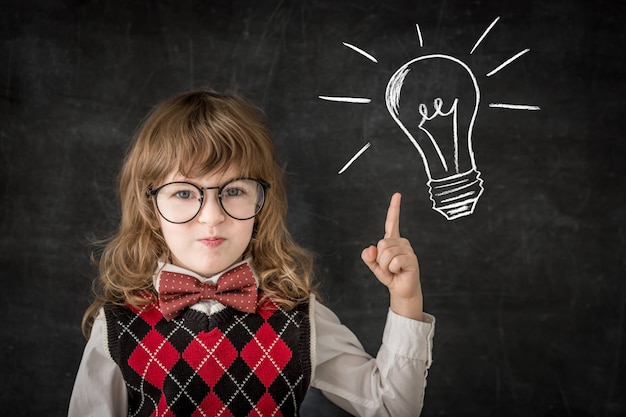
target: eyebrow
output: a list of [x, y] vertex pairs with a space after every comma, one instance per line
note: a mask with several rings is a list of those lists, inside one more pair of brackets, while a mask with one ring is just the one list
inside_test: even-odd
[[179, 182], [184, 182], [189, 183], [196, 186], [200, 188], [218, 188], [226, 184], [235, 180], [243, 178], [244, 177], [238, 176], [234, 176], [232, 177], [228, 177], [225, 179], [219, 182], [219, 184], [217, 185], [206, 186], [201, 184], [197, 181], [192, 181], [192, 179], [186, 177], [182, 177], [182, 179], [177, 179], [176, 177], [171, 181], [165, 183], [168, 184], [166, 183]]

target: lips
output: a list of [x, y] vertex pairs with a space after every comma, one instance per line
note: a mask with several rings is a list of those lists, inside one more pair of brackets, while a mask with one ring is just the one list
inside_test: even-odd
[[210, 237], [206, 238], [200, 239], [200, 242], [204, 245], [208, 247], [217, 247], [223, 243], [225, 239], [224, 238], [216, 237]]

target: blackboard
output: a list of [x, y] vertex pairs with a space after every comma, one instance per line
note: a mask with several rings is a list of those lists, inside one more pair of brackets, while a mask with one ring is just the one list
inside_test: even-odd
[[[266, 110], [289, 181], [290, 226], [298, 242], [317, 253], [317, 268], [326, 303], [355, 331], [371, 354], [377, 353], [388, 303], [386, 292], [359, 259], [360, 250], [381, 236], [385, 211], [392, 191], [403, 192], [401, 229], [419, 254], [426, 310], [437, 317], [433, 364], [429, 374], [423, 416], [617, 416], [626, 414], [626, 362], [624, 343], [626, 304], [626, 169], [626, 143], [623, 136], [626, 47], [623, 30], [625, 6], [619, 2], [574, 0], [538, 1], [292, 1], [5, 1], [0, 1], [0, 190], [1, 352], [0, 408], [4, 415], [64, 415], [84, 343], [79, 324], [90, 297], [92, 239], [106, 237], [115, 227], [118, 217], [114, 182], [125, 150], [138, 123], [153, 105], [171, 95], [197, 87], [237, 90]], [[462, 59], [474, 70], [483, 94], [473, 133], [473, 151], [485, 188], [472, 214], [450, 221], [431, 208], [425, 170], [419, 153], [389, 115], [383, 95], [389, 78], [402, 64], [425, 54], [447, 54]], [[344, 416], [314, 391], [304, 405], [303, 415]], [[366, 97], [372, 102], [359, 104], [321, 100], [319, 96]], [[488, 107], [489, 103], [517, 103], [541, 107], [533, 111]], [[489, 78], [485, 74], [526, 48], [528, 52]], [[471, 55], [469, 50], [497, 17], [497, 22]], [[367, 143], [371, 144], [342, 174], [337, 173]], [[359, 47], [377, 59], [377, 64], [343, 43]]]

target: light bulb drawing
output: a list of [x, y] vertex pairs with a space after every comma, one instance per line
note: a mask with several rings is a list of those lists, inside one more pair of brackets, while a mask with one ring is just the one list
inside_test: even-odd
[[[473, 146], [473, 133], [480, 105], [481, 93], [476, 77], [468, 65], [459, 58], [444, 54], [428, 54], [411, 59], [395, 71], [388, 81], [385, 92], [385, 103], [390, 116], [419, 153], [425, 169], [432, 208], [448, 220], [452, 220], [472, 214], [484, 190], [481, 174], [477, 167]], [[367, 104], [371, 102], [370, 98], [320, 95], [320, 99], [328, 101], [357, 104]], [[540, 110], [539, 106], [522, 104], [490, 103], [489, 108], [520, 110]], [[485, 75], [490, 77], [531, 50], [525, 48]], [[472, 54], [498, 21], [499, 16], [489, 25], [476, 42], [470, 52]], [[372, 145], [369, 141], [344, 166], [338, 174], [345, 172], [352, 163]], [[344, 42], [345, 46], [377, 64], [377, 59], [362, 49]], [[420, 27], [416, 25], [420, 48], [424, 44]]]
[[[480, 100], [480, 92], [476, 78], [468, 66], [454, 57], [438, 54], [418, 57], [401, 66], [392, 76], [387, 85], [385, 96], [386, 105], [391, 116], [418, 151], [422, 158], [428, 179], [427, 183], [434, 210], [442, 214], [446, 219], [451, 220], [471, 214], [477, 202], [484, 190], [482, 186], [483, 181], [477, 168], [472, 145], [472, 135]], [[453, 88], [446, 82], [428, 84], [436, 72], [455, 75], [457, 81], [466, 79], [469, 86]]]

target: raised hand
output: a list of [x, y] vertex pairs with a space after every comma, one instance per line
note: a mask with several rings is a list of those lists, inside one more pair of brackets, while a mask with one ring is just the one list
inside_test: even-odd
[[391, 309], [398, 314], [418, 320], [422, 320], [423, 308], [423, 300], [420, 282], [420, 277], [418, 260], [409, 241], [400, 236], [399, 226], [401, 197], [400, 193], [395, 193], [391, 199], [385, 223], [385, 233], [383, 238], [378, 242], [376, 246], [372, 245], [362, 251], [361, 258], [378, 279], [382, 283], [389, 288]]

